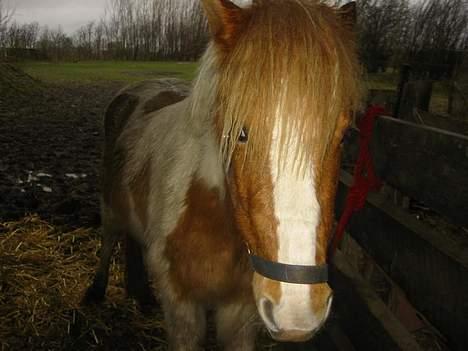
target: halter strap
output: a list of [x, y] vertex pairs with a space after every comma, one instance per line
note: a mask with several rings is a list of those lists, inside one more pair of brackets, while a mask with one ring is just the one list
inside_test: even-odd
[[258, 256], [250, 254], [251, 262], [255, 271], [259, 274], [267, 278], [278, 281], [297, 284], [316, 284], [328, 282], [328, 264], [316, 265], [297, 265], [287, 264], [266, 260]]

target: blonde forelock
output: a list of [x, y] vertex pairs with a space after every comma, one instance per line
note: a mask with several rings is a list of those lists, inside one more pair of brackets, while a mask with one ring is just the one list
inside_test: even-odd
[[304, 165], [308, 159], [323, 158], [332, 139], [339, 115], [358, 109], [361, 99], [360, 74], [353, 32], [340, 18], [338, 9], [332, 8], [319, 1], [295, 0], [256, 0], [249, 13], [235, 45], [227, 52], [219, 49], [212, 43], [202, 62], [199, 76], [194, 88], [194, 101], [203, 97], [205, 103], [212, 104], [209, 113], [222, 131], [221, 147], [222, 157], [228, 163], [236, 146], [241, 129], [246, 126], [249, 136], [245, 157], [252, 162], [264, 162], [268, 159], [273, 129], [276, 122], [281, 124], [280, 145], [287, 146], [293, 132], [298, 136], [301, 147], [296, 159], [298, 165]]

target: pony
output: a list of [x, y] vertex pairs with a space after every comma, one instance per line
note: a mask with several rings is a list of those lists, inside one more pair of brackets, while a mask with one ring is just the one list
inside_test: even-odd
[[102, 176], [102, 212], [103, 234], [100, 265], [86, 296], [89, 301], [104, 298], [112, 249], [120, 237], [126, 237], [126, 274], [128, 294], [141, 302], [149, 302], [155, 293], [163, 309], [170, 350], [200, 350], [205, 336], [207, 311], [212, 311], [219, 343], [227, 350], [253, 350], [260, 320], [274, 339], [282, 341], [302, 341], [310, 339], [324, 324], [329, 314], [333, 295], [328, 283], [327, 264], [327, 246], [332, 232], [334, 200], [337, 184], [342, 137], [361, 101], [360, 74], [353, 29], [355, 16], [354, 2], [337, 9], [317, 0], [255, 0], [251, 1], [201, 0], [212, 37], [201, 60], [198, 74], [190, 90], [180, 81], [169, 79], [143, 82], [122, 90], [109, 106], [105, 116], [105, 139]]

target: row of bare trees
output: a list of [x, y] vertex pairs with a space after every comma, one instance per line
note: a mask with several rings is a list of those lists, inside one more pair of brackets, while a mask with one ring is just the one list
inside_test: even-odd
[[0, 38], [4, 36], [4, 32], [8, 29], [8, 25], [13, 15], [13, 11], [12, 9], [7, 7], [6, 3], [4, 0], [0, 0]]
[[118, 59], [141, 60], [166, 59], [191, 60], [196, 59], [200, 54], [205, 46], [207, 39], [207, 26], [198, 1], [174, 0], [109, 0], [104, 14], [99, 21], [90, 22], [80, 28], [72, 35], [66, 35], [61, 28], [51, 29], [46, 26], [40, 27], [38, 23], [24, 24], [20, 25], [15, 22], [8, 23], [10, 16], [0, 23], [4, 23], [0, 30], [0, 47], [7, 48], [11, 51], [36, 49], [41, 51], [44, 56], [53, 59], [73, 59], [77, 60], [92, 59]]
[[468, 0], [420, 0], [416, 2], [408, 0], [360, 0], [358, 3], [359, 25], [361, 56], [369, 70], [376, 71], [390, 65], [399, 65], [402, 61], [423, 63], [427, 65], [447, 65], [455, 59], [456, 51], [468, 50]]
[[0, 0], [0, 28], [3, 28], [4, 25], [6, 25], [13, 15], [13, 10], [10, 8], [8, 8], [6, 3], [4, 0]]
[[[200, 0], [108, 0], [108, 5], [101, 19], [84, 25], [71, 36], [64, 33], [60, 28], [52, 29], [41, 27], [36, 23], [20, 25], [10, 21], [12, 12], [5, 9], [0, 0], [0, 47], [30, 49], [40, 50], [46, 56], [53, 59], [121, 59], [142, 60], [165, 59], [192, 60], [199, 56], [205, 45], [207, 38], [206, 22], [200, 8]], [[468, 49], [468, 0], [358, 0], [358, 26], [362, 60], [371, 72], [409, 60], [431, 63], [445, 63], [451, 60], [454, 52]]]
[[189, 60], [197, 58], [204, 47], [207, 39], [206, 23], [198, 1], [168, 0], [110, 0], [104, 16], [98, 23], [91, 22], [79, 29], [75, 36], [75, 41], [78, 52], [79, 58], [97, 58], [108, 57], [120, 59], [146, 60], [153, 59], [167, 59], [174, 58], [182, 60]]

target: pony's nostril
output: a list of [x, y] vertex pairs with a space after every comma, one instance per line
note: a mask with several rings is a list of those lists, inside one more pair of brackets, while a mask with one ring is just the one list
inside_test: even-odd
[[275, 322], [273, 312], [274, 306], [271, 300], [266, 297], [262, 297], [260, 301], [260, 306], [259, 311], [262, 318], [267, 328], [271, 331], [279, 331], [278, 327]]
[[330, 293], [330, 294], [327, 300], [327, 305], [325, 314], [324, 319], [327, 319], [330, 313], [333, 300], [333, 293]]
[[333, 300], [333, 293], [330, 293], [330, 294], [327, 300], [327, 306], [330, 306]]

